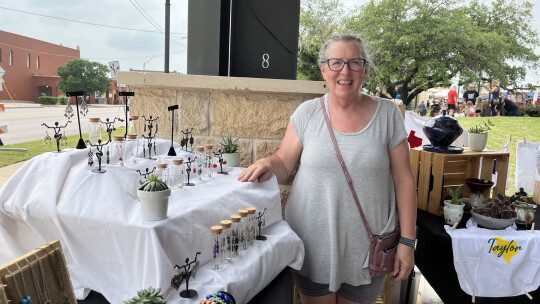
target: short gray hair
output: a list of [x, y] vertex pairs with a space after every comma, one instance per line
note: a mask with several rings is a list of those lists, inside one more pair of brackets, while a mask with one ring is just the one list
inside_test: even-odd
[[457, 90], [458, 86], [456, 83], [454, 83], [450, 86], [450, 90]]
[[351, 34], [339, 34], [341, 35], [336, 35], [327, 40], [321, 48], [319, 53], [319, 57], [318, 59], [319, 63], [324, 63], [327, 59], [327, 50], [330, 44], [340, 41], [347, 42], [355, 42], [359, 50], [362, 57], [367, 60], [367, 64], [369, 64], [370, 60], [368, 53], [362, 41], [358, 36]]

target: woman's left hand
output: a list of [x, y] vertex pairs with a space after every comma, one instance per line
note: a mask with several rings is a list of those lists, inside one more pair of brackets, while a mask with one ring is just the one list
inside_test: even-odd
[[402, 244], [398, 244], [398, 245], [395, 257], [393, 274], [392, 281], [395, 282], [402, 280], [408, 279], [409, 276], [413, 269], [415, 264], [414, 261], [414, 249], [411, 247]]

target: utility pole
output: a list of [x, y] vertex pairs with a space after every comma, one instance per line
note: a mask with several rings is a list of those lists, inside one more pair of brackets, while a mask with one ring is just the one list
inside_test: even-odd
[[165, 73], [169, 73], [169, 53], [170, 33], [170, 0], [166, 0], [165, 7], [165, 62], [164, 71]]

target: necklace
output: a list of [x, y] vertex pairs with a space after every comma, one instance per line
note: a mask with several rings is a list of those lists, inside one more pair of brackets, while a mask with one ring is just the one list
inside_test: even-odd
[[51, 302], [51, 298], [49, 293], [48, 282], [46, 275], [45, 269], [41, 258], [39, 258], [35, 252], [33, 253], [39, 263], [41, 275], [43, 283], [44, 292], [45, 300], [44, 304], [50, 304]]
[[[29, 296], [23, 297], [22, 293], [14, 274], [10, 271], [8, 267], [6, 267], [6, 268], [10, 274], [14, 282], [18, 293], [21, 299], [22, 300], [18, 303], [25, 304], [31, 303], [31, 297]], [[26, 286], [24, 276], [21, 269], [18, 265], [19, 264], [15, 263], [20, 273], [23, 280], [23, 286]]]
[[39, 285], [39, 284], [36, 272], [31, 262], [25, 257], [25, 260], [29, 266], [31, 270], [34, 282], [35, 288], [36, 286], [36, 291], [38, 295], [39, 299], [41, 303], [44, 303], [45, 301], [43, 294]]

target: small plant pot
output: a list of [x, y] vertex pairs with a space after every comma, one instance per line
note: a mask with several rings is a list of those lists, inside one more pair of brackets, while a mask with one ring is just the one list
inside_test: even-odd
[[167, 218], [167, 214], [169, 198], [171, 194], [171, 189], [160, 191], [147, 191], [137, 190], [137, 195], [140, 201], [141, 211], [141, 215], [143, 219], [153, 221], [157, 220], [161, 220]]
[[226, 162], [223, 166], [230, 167], [239, 167], [240, 165], [240, 156], [239, 152], [234, 152], [236, 153], [223, 153], [222, 156], [223, 160]]
[[444, 209], [444, 217], [446, 224], [452, 226], [456, 223], [460, 222], [463, 216], [465, 204], [464, 203], [460, 203], [459, 205], [452, 204], [450, 200], [445, 200], [444, 203], [445, 204]]
[[486, 146], [488, 135], [488, 133], [469, 133], [468, 136], [468, 140], [469, 148], [473, 151], [483, 151]]

